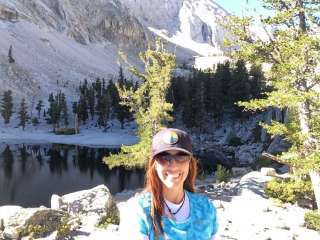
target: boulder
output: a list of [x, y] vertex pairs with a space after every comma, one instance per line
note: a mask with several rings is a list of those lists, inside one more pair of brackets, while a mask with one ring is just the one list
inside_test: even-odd
[[275, 154], [281, 153], [287, 151], [290, 146], [290, 144], [284, 140], [279, 136], [275, 136], [272, 141], [267, 150], [268, 153]]
[[253, 144], [247, 145], [243, 145], [238, 148], [235, 152], [235, 158], [238, 159], [240, 165], [249, 165], [256, 161], [256, 160], [261, 154], [263, 150], [263, 144], [259, 143], [255, 143]]
[[231, 140], [232, 139], [236, 137], [237, 137], [237, 136], [233, 128], [232, 127], [228, 127], [230, 128], [225, 129], [224, 137], [220, 140], [220, 144], [223, 145], [229, 145]]
[[44, 207], [36, 208], [25, 208], [14, 206], [4, 206], [0, 208], [0, 215], [3, 220], [4, 225], [4, 229], [2, 234], [4, 239], [19, 239], [24, 236], [30, 236], [34, 238], [38, 238], [45, 237], [62, 228], [64, 228], [64, 232], [71, 230], [68, 228], [69, 216], [66, 212], [55, 210], [49, 209]]
[[250, 172], [251, 170], [251, 168], [243, 167], [234, 167], [231, 169], [232, 175], [233, 177], [237, 177], [242, 176]]
[[[111, 194], [108, 188], [104, 185], [100, 185], [91, 189], [80, 191], [61, 196], [61, 201], [60, 210], [64, 210], [67, 209], [68, 213], [79, 218], [82, 226], [95, 227], [100, 225], [104, 225], [106, 222], [111, 223], [119, 223], [119, 211]], [[54, 201], [60, 201], [56, 196], [53, 196], [52, 203], [56, 206], [60, 204]]]
[[262, 167], [260, 171], [264, 176], [271, 176], [276, 177], [277, 175], [276, 170], [273, 168]]
[[57, 210], [62, 208], [63, 206], [63, 202], [61, 197], [55, 194], [53, 194], [51, 198], [51, 209], [53, 209]]

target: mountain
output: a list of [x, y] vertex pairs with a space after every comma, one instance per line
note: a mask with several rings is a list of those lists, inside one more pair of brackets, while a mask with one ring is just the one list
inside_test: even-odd
[[[0, 79], [1, 91], [11, 89], [17, 98], [25, 97], [32, 102], [47, 98], [49, 92], [64, 91], [70, 100], [75, 98], [79, 82], [85, 79], [91, 80], [97, 77], [104, 77], [108, 79], [118, 73], [120, 62], [118, 55], [119, 50], [126, 53], [128, 63], [141, 68], [141, 63], [138, 59], [138, 53], [154, 43], [155, 37], [159, 36], [169, 41], [167, 48], [176, 54], [180, 62], [194, 61], [194, 56], [213, 56], [222, 55], [224, 51], [222, 43], [225, 32], [218, 24], [228, 13], [212, 1], [206, 0], [141, 0], [137, 1], [133, 0], [0, 0]], [[15, 61], [13, 64], [8, 62], [8, 51], [12, 45], [12, 55]]]
[[118, 0], [128, 8], [129, 12], [139, 19], [140, 22], [155, 34], [177, 45], [191, 50], [202, 56], [210, 56], [223, 55], [226, 49], [223, 46], [223, 42], [226, 32], [218, 23], [221, 22], [230, 14], [215, 2], [211, 0]]

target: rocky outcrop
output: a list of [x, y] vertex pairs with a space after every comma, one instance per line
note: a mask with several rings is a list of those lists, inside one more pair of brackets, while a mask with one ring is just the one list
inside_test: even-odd
[[10, 21], [12, 22], [17, 21], [19, 16], [17, 11], [14, 9], [4, 6], [1, 6], [0, 4], [0, 20]]
[[269, 153], [274, 154], [278, 154], [282, 152], [284, 152], [288, 150], [290, 146], [290, 144], [281, 137], [279, 136], [275, 136], [272, 141], [270, 145], [268, 146], [267, 151]]
[[114, 223], [119, 221], [119, 213], [115, 203], [111, 194], [108, 188], [104, 185], [100, 185], [96, 187], [88, 190], [79, 191], [74, 193], [71, 193], [60, 197], [57, 195], [53, 195], [51, 199], [51, 208], [63, 211], [68, 212], [71, 216], [78, 217], [80, 221], [82, 226], [93, 227], [104, 224], [107, 218], [111, 218], [112, 222]]
[[91, 189], [68, 194], [61, 197], [57, 195], [53, 195], [51, 199], [51, 208], [39, 207], [41, 208], [24, 208], [17, 206], [6, 206], [0, 207], [0, 225], [2, 225], [0, 231], [0, 239], [19, 239], [24, 236], [29, 236], [33, 238], [40, 238], [50, 236], [49, 239], [60, 239], [69, 235], [81, 226], [83, 228], [90, 228], [105, 227], [114, 224], [119, 224], [119, 211], [108, 188], [103, 184]]
[[81, 44], [85, 44], [109, 41], [118, 44], [122, 44], [126, 46], [131, 45], [142, 48], [147, 46], [147, 35], [148, 30], [144, 28], [136, 18], [130, 15], [128, 11], [117, 1], [109, 0], [99, 1], [83, 0], [79, 1], [73, 0], [68, 1], [58, 0], [42, 0], [38, 1], [34, 0], [13, 0], [15, 8], [11, 10], [7, 8], [1, 11], [4, 7], [0, 7], [0, 16], [13, 18], [18, 12], [28, 21], [38, 25], [42, 28], [52, 28], [60, 32], [65, 32], [71, 37]]
[[44, 207], [36, 208], [24, 208], [16, 206], [4, 206], [0, 208], [0, 216], [4, 224], [4, 228], [0, 235], [1, 240], [1, 234], [4, 239], [19, 239], [24, 236], [31, 236], [35, 238], [45, 237], [49, 235], [56, 230], [61, 232], [63, 228], [68, 228], [68, 231], [72, 230], [69, 226], [71, 218], [67, 212], [50, 209]]

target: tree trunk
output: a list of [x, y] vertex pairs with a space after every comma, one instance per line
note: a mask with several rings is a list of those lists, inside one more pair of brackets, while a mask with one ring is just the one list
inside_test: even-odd
[[[310, 131], [309, 125], [308, 122], [309, 110], [310, 109], [307, 103], [302, 103], [300, 106], [299, 113], [299, 117], [301, 132], [304, 134], [309, 135]], [[312, 169], [308, 171], [311, 179], [313, 190], [315, 195], [318, 211], [320, 214], [320, 171], [319, 171]], [[311, 150], [312, 152], [312, 142], [310, 138], [308, 137], [304, 142], [304, 153], [307, 154]]]
[[79, 132], [79, 125], [78, 114], [75, 114], [75, 134], [78, 134]]
[[320, 171], [309, 171], [309, 174], [311, 179], [312, 185], [314, 192], [316, 200], [317, 208], [318, 208], [318, 212], [320, 215]]

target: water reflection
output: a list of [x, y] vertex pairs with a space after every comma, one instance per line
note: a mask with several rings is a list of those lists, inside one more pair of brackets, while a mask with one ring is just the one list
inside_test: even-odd
[[3, 167], [4, 173], [6, 178], [10, 179], [12, 177], [13, 165], [13, 161], [14, 161], [12, 152], [11, 151], [9, 146], [7, 145], [2, 153], [3, 163]]
[[35, 207], [41, 205], [49, 206], [50, 197], [54, 193], [61, 195], [72, 192], [93, 187], [104, 183], [110, 190], [112, 195], [125, 189], [134, 189], [143, 186], [144, 178], [144, 172], [140, 169], [127, 170], [123, 168], [115, 168], [111, 170], [102, 161], [103, 157], [112, 153], [116, 153], [118, 149], [91, 148], [79, 146], [63, 145], [54, 144], [52, 145], [0, 145], [0, 205], [20, 205], [26, 207]]

